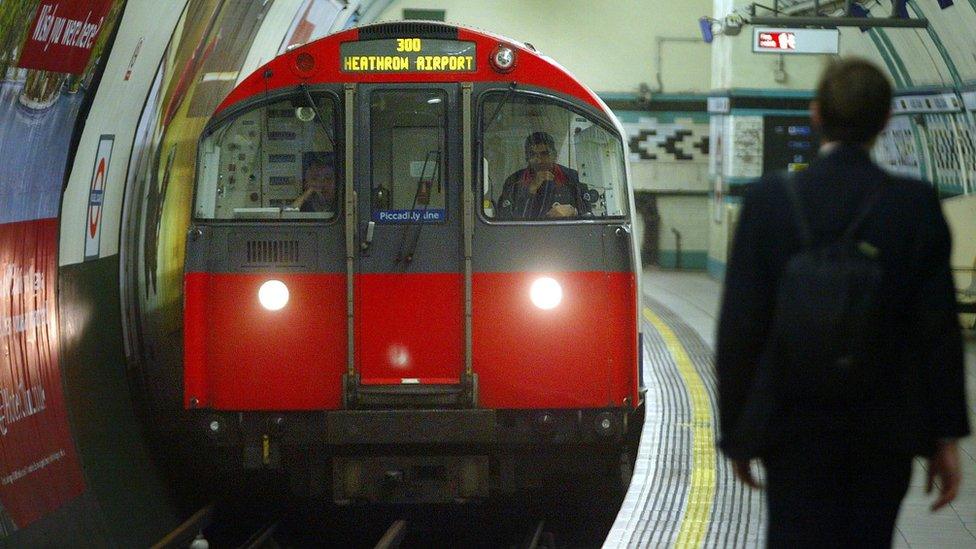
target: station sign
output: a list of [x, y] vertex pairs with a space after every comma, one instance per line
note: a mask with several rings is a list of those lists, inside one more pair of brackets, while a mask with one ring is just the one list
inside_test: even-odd
[[964, 106], [959, 96], [954, 93], [942, 93], [940, 94], [933, 94], [898, 96], [893, 99], [892, 110], [893, 114], [927, 113], [939, 113], [960, 112]]
[[967, 110], [976, 111], [976, 90], [971, 92], [966, 92], [962, 94], [962, 97], [964, 105]]
[[711, 114], [728, 114], [731, 109], [731, 102], [729, 97], [707, 97], [707, 111]]
[[86, 226], [85, 249], [85, 261], [99, 259], [100, 253], [100, 240], [107, 175], [109, 170], [112, 152], [114, 145], [114, 135], [101, 135], [96, 153], [89, 194], [89, 203]]
[[474, 42], [437, 39], [408, 38], [401, 38], [359, 41], [342, 43], [340, 47], [340, 71], [345, 72], [374, 73], [473, 72], [477, 71], [476, 58], [476, 47]]
[[838, 29], [769, 28], [754, 28], [753, 53], [805, 54], [839, 54], [839, 47], [840, 33]]

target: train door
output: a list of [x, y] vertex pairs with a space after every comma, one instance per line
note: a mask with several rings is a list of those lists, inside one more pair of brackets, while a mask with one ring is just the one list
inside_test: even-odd
[[460, 199], [461, 186], [459, 85], [399, 85], [362, 85], [358, 91], [358, 133], [355, 183], [358, 199], [358, 223], [360, 247], [355, 286], [355, 343], [360, 395], [374, 392], [389, 395], [424, 394], [459, 386], [463, 365], [463, 294]]

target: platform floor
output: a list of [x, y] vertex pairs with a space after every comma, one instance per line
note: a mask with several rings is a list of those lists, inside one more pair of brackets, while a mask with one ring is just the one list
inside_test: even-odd
[[[644, 381], [648, 389], [646, 420], [631, 486], [604, 547], [762, 547], [765, 540], [765, 503], [761, 492], [751, 491], [735, 479], [727, 462], [715, 447], [717, 409], [713, 355], [714, 333], [721, 294], [721, 284], [705, 274], [649, 270], [643, 275], [644, 305], [645, 368]], [[960, 495], [951, 506], [933, 514], [928, 510], [934, 496], [924, 494], [926, 460], [917, 458], [910, 489], [899, 516], [894, 543], [895, 548], [943, 548], [976, 547], [976, 440], [971, 436], [961, 442], [964, 479]], [[966, 335], [967, 378], [971, 423], [976, 427], [976, 337], [970, 331]]]

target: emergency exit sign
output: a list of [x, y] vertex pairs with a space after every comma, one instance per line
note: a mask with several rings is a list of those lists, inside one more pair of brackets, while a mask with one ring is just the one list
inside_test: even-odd
[[766, 28], [754, 28], [753, 53], [807, 54], [839, 54], [839, 30], [835, 29]]

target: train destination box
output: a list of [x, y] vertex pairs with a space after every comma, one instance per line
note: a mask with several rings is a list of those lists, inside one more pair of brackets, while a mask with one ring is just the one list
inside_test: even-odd
[[838, 29], [767, 28], [754, 28], [753, 53], [804, 54], [838, 54], [840, 33]]
[[476, 72], [476, 51], [475, 42], [438, 39], [404, 38], [371, 40], [342, 43], [340, 47], [340, 64], [342, 72]]

